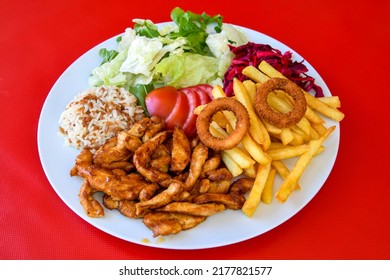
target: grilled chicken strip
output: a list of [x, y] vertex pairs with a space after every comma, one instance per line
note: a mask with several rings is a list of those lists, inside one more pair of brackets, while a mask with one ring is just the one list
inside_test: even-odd
[[183, 230], [191, 229], [199, 224], [204, 221], [207, 217], [187, 215], [178, 213], [162, 212], [150, 212], [145, 215], [143, 219], [143, 223], [153, 232], [153, 237], [163, 236], [172, 234], [176, 234]]
[[140, 202], [136, 204], [137, 215], [141, 215], [146, 209], [156, 209], [164, 206], [175, 200], [179, 199], [181, 193], [183, 192], [184, 188], [182, 183], [177, 181], [175, 181], [170, 184], [168, 188], [146, 201]]
[[104, 210], [97, 200], [93, 198], [93, 194], [98, 191], [96, 189], [92, 188], [88, 181], [85, 178], [84, 180], [78, 194], [79, 198], [79, 200], [86, 214], [90, 217], [94, 218], [99, 217], [103, 217], [104, 215]]
[[135, 152], [133, 158], [133, 162], [135, 165], [138, 172], [142, 175], [148, 180], [152, 182], [157, 182], [169, 179], [172, 177], [168, 174], [160, 171], [149, 167], [149, 162], [152, 155], [159, 145], [163, 143], [171, 134], [171, 131], [163, 131], [158, 133], [150, 139], [145, 143], [140, 146]]
[[180, 172], [184, 170], [188, 164], [190, 160], [191, 156], [191, 150], [190, 143], [184, 132], [182, 128], [178, 126], [176, 126], [173, 131], [173, 139], [171, 155], [172, 155], [170, 171], [175, 172]]
[[164, 119], [156, 115], [155, 115], [151, 117], [148, 123], [145, 131], [143, 135], [142, 136], [142, 142], [144, 143], [150, 139], [159, 132], [165, 129], [165, 124]]
[[114, 162], [122, 161], [126, 161], [131, 157], [131, 153], [126, 147], [126, 143], [128, 139], [129, 135], [125, 132], [120, 132], [117, 136], [110, 139], [98, 149], [95, 153], [93, 157], [93, 163], [100, 165], [108, 165]]
[[202, 174], [203, 166], [206, 161], [208, 157], [208, 149], [203, 143], [199, 142], [197, 146], [193, 149], [189, 171], [188, 177], [186, 178], [185, 185], [185, 190], [187, 191], [191, 191], [200, 175]]
[[170, 163], [171, 161], [171, 157], [170, 153], [166, 147], [162, 144], [160, 144], [156, 149], [152, 155], [149, 163], [149, 167], [160, 171], [166, 173], [168, 172]]
[[146, 117], [136, 122], [127, 132], [127, 134], [134, 136], [138, 138], [141, 138], [144, 134], [148, 126], [150, 119], [151, 118]]
[[185, 214], [188, 215], [203, 216], [207, 217], [215, 214], [224, 210], [225, 210], [225, 206], [222, 204], [213, 203], [197, 204], [189, 202], [171, 202], [171, 203], [161, 208], [156, 209], [156, 211], [168, 212]]
[[227, 208], [235, 210], [241, 209], [245, 201], [245, 196], [244, 198], [245, 193], [249, 191], [252, 188], [254, 180], [250, 178], [240, 178], [233, 183], [230, 188], [228, 193], [208, 193], [202, 194], [194, 198], [194, 203], [198, 203], [200, 204], [213, 202], [220, 203], [224, 204]]

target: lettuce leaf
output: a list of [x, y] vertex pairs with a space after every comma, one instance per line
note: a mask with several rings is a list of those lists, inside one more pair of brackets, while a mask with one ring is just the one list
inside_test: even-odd
[[198, 54], [184, 53], [181, 55], [176, 55], [167, 57], [163, 59], [156, 65], [155, 70], [156, 79], [161, 81], [164, 84], [173, 86], [179, 88], [200, 84], [205, 83], [212, 83], [212, 81], [218, 78], [218, 62], [215, 57], [205, 56]]

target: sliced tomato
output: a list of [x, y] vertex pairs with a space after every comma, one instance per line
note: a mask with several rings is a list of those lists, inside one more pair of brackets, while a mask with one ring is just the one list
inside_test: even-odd
[[[184, 123], [183, 128], [183, 129], [185, 133], [189, 139], [193, 139], [196, 135], [196, 121], [197, 117], [198, 116], [193, 113], [195, 108], [201, 105], [201, 100], [199, 95], [195, 90], [191, 89], [190, 90], [186, 90], [186, 94], [188, 101], [189, 109], [186, 122]], [[180, 93], [183, 90], [179, 90]]]
[[205, 104], [209, 103], [212, 99], [212, 86], [211, 86], [207, 84], [201, 84], [199, 85], [193, 86], [180, 89], [180, 91], [181, 91], [187, 94], [192, 91], [194, 91], [199, 95], [200, 99], [200, 104]]
[[203, 105], [208, 103], [212, 100], [209, 95], [206, 91], [199, 87], [194, 87], [193, 90], [196, 91], [200, 98], [200, 103]]
[[187, 118], [189, 110], [189, 101], [187, 97], [187, 95], [182, 92], [178, 91], [178, 94], [177, 99], [175, 105], [168, 116], [165, 119], [167, 129], [172, 129], [177, 125], [181, 126], [183, 128]]
[[148, 93], [145, 98], [145, 104], [148, 111], [150, 115], [157, 115], [165, 119], [169, 116], [173, 109], [177, 101], [178, 97], [178, 92], [175, 87], [171, 86], [166, 86], [157, 88]]
[[204, 90], [202, 91], [207, 94], [209, 99], [209, 103], [213, 98], [212, 94], [213, 86], [212, 86], [208, 84], [200, 84], [196, 86], [193, 86], [200, 90]]

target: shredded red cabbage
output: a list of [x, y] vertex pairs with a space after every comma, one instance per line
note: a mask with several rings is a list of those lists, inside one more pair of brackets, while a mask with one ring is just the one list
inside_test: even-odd
[[249, 78], [242, 74], [242, 70], [247, 66], [251, 65], [257, 68], [261, 61], [265, 60], [272, 66], [280, 72], [286, 77], [307, 91], [313, 90], [316, 97], [324, 96], [323, 93], [322, 88], [315, 83], [315, 79], [307, 74], [308, 70], [306, 66], [303, 64], [303, 60], [299, 62], [295, 61], [292, 61], [292, 53], [287, 50], [284, 54], [279, 50], [273, 48], [267, 44], [260, 44], [249, 42], [247, 44], [237, 47], [229, 46], [231, 51], [233, 52], [235, 56], [232, 61], [231, 64], [224, 75], [224, 90], [228, 97], [234, 95], [233, 90], [233, 78], [238, 78], [241, 82]]

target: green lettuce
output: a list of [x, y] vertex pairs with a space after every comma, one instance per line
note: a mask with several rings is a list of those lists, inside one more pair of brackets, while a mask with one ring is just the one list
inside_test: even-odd
[[161, 81], [164, 84], [173, 86], [179, 88], [205, 83], [210, 83], [218, 78], [218, 62], [215, 57], [205, 56], [199, 54], [183, 53], [184, 54], [170, 56], [163, 59], [155, 66], [155, 75], [156, 79]]

